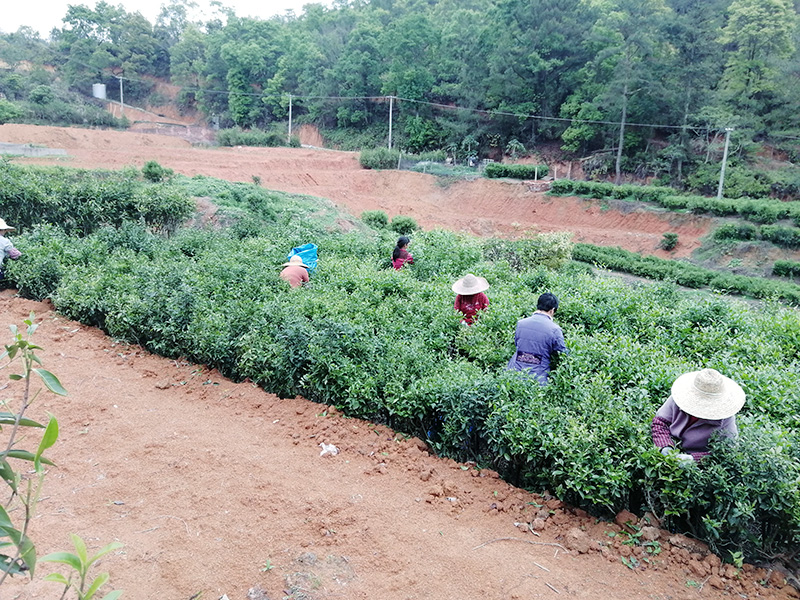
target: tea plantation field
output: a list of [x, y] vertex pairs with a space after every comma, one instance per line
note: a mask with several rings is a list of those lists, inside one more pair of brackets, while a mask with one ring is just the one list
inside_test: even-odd
[[[441, 230], [412, 233], [413, 266], [397, 272], [388, 263], [397, 234], [386, 227], [373, 228], [337, 213], [327, 201], [267, 191], [253, 184], [234, 184], [201, 177], [147, 181], [140, 172], [90, 173], [25, 167], [0, 163], [0, 215], [21, 230], [12, 238], [25, 257], [7, 265], [7, 281], [29, 298], [51, 298], [60, 313], [168, 357], [183, 357], [216, 368], [234, 379], [248, 379], [285, 398], [299, 394], [428, 440], [438, 453], [492, 467], [517, 486], [551, 490], [565, 500], [601, 516], [626, 508], [639, 512], [650, 509], [672, 529], [689, 532], [708, 541], [721, 556], [795, 558], [800, 546], [800, 393], [800, 322], [797, 311], [769, 298], [755, 306], [720, 295], [683, 291], [671, 280], [635, 285], [594, 273], [584, 264], [572, 262], [569, 234], [549, 234], [522, 241], [479, 239]], [[678, 374], [710, 366], [740, 382], [748, 399], [739, 417], [740, 439], [719, 444], [702, 464], [685, 468], [656, 452], [650, 437], [650, 422]], [[569, 350], [546, 388], [503, 369], [513, 347], [514, 323], [532, 312], [539, 293], [553, 291], [562, 301], [555, 319], [563, 326]], [[472, 328], [460, 325], [449, 284], [469, 271], [490, 280], [490, 305]], [[276, 275], [290, 248], [309, 242], [318, 244], [320, 263], [308, 287], [292, 291]], [[191, 213], [193, 195], [211, 197], [225, 213], [224, 227], [202, 230], [177, 226]]]

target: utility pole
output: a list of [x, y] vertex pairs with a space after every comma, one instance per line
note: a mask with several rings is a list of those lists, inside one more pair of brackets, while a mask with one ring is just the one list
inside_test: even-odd
[[726, 135], [725, 140], [720, 176], [717, 194], [717, 199], [721, 199], [723, 195], [723, 187], [726, 165], [728, 154], [729, 147], [730, 133], [735, 129], [731, 128], [725, 128]]
[[122, 76], [118, 76], [120, 92], [120, 118], [124, 118], [124, 109], [123, 88], [123, 81]]
[[389, 114], [389, 134], [388, 147], [391, 151], [392, 147], [392, 124], [393, 102], [393, 96], [389, 96], [390, 103]]
[[288, 116], [289, 120], [288, 127], [288, 135], [287, 144], [291, 143], [292, 129], [292, 96], [290, 92], [289, 97], [289, 103]]

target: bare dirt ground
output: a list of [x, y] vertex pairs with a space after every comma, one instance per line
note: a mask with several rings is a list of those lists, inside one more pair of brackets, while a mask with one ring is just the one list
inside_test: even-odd
[[[45, 367], [57, 374], [70, 394], [65, 398], [43, 395], [30, 416], [57, 415], [62, 434], [50, 454], [58, 466], [50, 471], [30, 533], [40, 554], [69, 548], [69, 532], [80, 534], [93, 551], [116, 539], [125, 547], [103, 559], [100, 569], [110, 572], [113, 587], [133, 599], [208, 600], [326, 600], [330, 599], [431, 600], [559, 598], [677, 600], [701, 598], [800, 598], [776, 569], [725, 566], [700, 543], [652, 527], [645, 532], [662, 550], [653, 557], [642, 547], [626, 545], [625, 523], [649, 524], [630, 514], [618, 515], [618, 523], [600, 521], [565, 505], [542, 490], [534, 494], [504, 484], [492, 471], [431, 456], [423, 442], [365, 422], [342, 417], [334, 409], [297, 398], [283, 401], [245, 382], [236, 384], [201, 366], [157, 357], [55, 314], [49, 304], [22, 300], [10, 289], [0, 293], [0, 332], [34, 312], [41, 325], [35, 336]], [[479, 233], [523, 233], [527, 228], [556, 229], [580, 216], [586, 226], [581, 235], [641, 242], [663, 225], [656, 215], [635, 214], [632, 220], [577, 200], [571, 204], [527, 193], [524, 186], [486, 182], [441, 188], [424, 175], [361, 172], [352, 154], [307, 150], [196, 149], [171, 138], [126, 133], [0, 126], [0, 140], [70, 148], [68, 166], [113, 167], [153, 160], [188, 175], [199, 173], [242, 181], [259, 174], [265, 187], [332, 197], [356, 213], [369, 207], [415, 216], [424, 226], [455, 226]], [[43, 564], [33, 583], [18, 579], [2, 588], [2, 599], [57, 599], [59, 587], [41, 579], [53, 566]], [[336, 445], [336, 456], [320, 456], [320, 443]], [[20, 394], [9, 384], [4, 398]], [[698, 222], [685, 226], [703, 230]]]
[[[142, 133], [7, 124], [0, 126], [0, 142], [29, 143], [67, 150], [68, 157], [15, 159], [21, 162], [91, 168], [118, 168], [130, 165], [141, 168], [150, 159], [187, 176], [199, 174], [235, 181], [251, 182], [256, 176], [265, 188], [328, 198], [357, 217], [363, 210], [383, 210], [391, 217], [401, 214], [411, 216], [424, 228], [442, 227], [484, 236], [516, 237], [539, 231], [573, 231], [575, 241], [612, 246], [663, 256], [684, 257], [700, 246], [700, 238], [708, 233], [713, 221], [703, 217], [645, 210], [623, 202], [602, 202], [562, 197], [549, 197], [540, 192], [533, 192], [526, 183], [483, 180], [444, 183], [432, 176], [405, 171], [367, 171], [359, 166], [357, 153], [307, 148], [215, 148], [194, 146], [180, 138]], [[665, 232], [678, 233], [679, 242], [675, 251], [669, 254], [657, 248]]]

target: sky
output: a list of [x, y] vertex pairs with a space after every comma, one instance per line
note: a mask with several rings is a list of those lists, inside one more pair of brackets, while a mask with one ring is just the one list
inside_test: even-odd
[[[0, 32], [7, 33], [15, 32], [20, 26], [26, 25], [39, 32], [40, 36], [46, 39], [53, 27], [63, 27], [62, 18], [66, 15], [68, 5], [84, 5], [94, 8], [97, 0], [3, 0], [0, 12]], [[234, 9], [237, 16], [266, 19], [292, 9], [298, 15], [302, 13], [303, 5], [311, 3], [330, 5], [329, 0], [220, 0], [223, 6]], [[115, 6], [122, 5], [127, 13], [139, 12], [154, 25], [163, 3], [167, 4], [170, 0], [106, 0], [108, 4]], [[205, 20], [214, 14], [209, 7], [209, 0], [194, 0], [202, 12], [201, 20]]]

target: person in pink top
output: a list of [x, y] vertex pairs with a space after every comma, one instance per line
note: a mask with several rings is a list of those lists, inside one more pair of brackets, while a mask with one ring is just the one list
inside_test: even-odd
[[468, 274], [452, 284], [452, 290], [457, 294], [455, 300], [454, 308], [464, 315], [462, 322], [468, 325], [472, 325], [476, 316], [479, 311], [484, 309], [488, 306], [489, 302], [488, 298], [484, 292], [490, 287], [486, 279], [482, 277], [478, 277], [472, 274]]
[[709, 454], [708, 443], [713, 436], [737, 437], [738, 432], [735, 416], [744, 405], [746, 396], [739, 384], [715, 370], [709, 368], [683, 374], [673, 382], [670, 396], [655, 414], [651, 426], [652, 438], [655, 445], [660, 448], [663, 454], [675, 454], [680, 462], [690, 464]]
[[408, 252], [407, 247], [410, 243], [409, 237], [402, 236], [398, 238], [397, 244], [393, 251], [392, 258], [392, 265], [396, 270], [400, 270], [405, 263], [413, 264], [413, 257], [410, 252]]
[[283, 264], [284, 269], [281, 271], [280, 275], [281, 279], [285, 280], [292, 288], [296, 288], [310, 281], [307, 265], [304, 264], [301, 257], [297, 255], [292, 255], [288, 262]]

